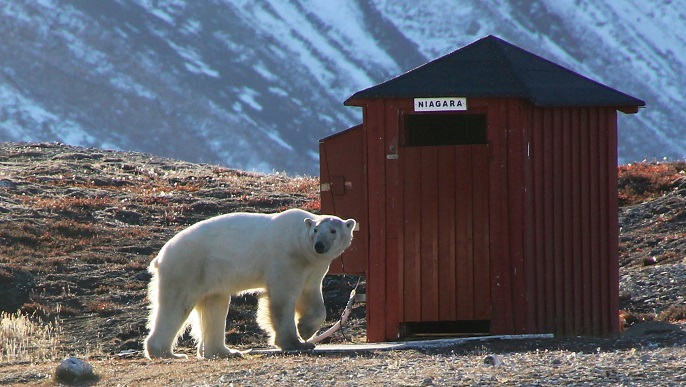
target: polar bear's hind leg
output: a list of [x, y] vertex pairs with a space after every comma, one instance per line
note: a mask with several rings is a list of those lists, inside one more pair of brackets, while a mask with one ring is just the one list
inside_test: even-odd
[[[192, 307], [186, 303], [179, 302], [177, 296], [183, 296], [174, 294], [163, 294], [159, 292], [152, 292], [156, 297], [151, 302], [151, 309], [150, 320], [147, 325], [150, 329], [150, 333], [146, 339], [144, 345], [145, 355], [149, 358], [185, 358], [185, 355], [174, 355], [173, 348], [179, 335], [185, 331], [185, 324]], [[156, 280], [151, 283], [151, 287], [158, 285]]]

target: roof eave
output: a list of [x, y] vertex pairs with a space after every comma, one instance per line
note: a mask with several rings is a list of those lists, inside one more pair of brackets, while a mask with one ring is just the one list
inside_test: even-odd
[[623, 112], [621, 113], [630, 114], [634, 114], [638, 113], [640, 107], [641, 108], [645, 108], [645, 106], [619, 106], [621, 107], [617, 107], [617, 110]]
[[363, 102], [363, 99], [356, 98], [354, 95], [345, 100], [344, 102], [344, 106], [355, 106], [359, 107], [364, 106]]
[[[543, 107], [586, 107], [588, 106], [599, 107], [604, 105], [589, 105], [576, 103], [561, 104], [547, 103], [542, 101], [538, 101], [527, 96], [515, 95], [481, 96], [467, 95], [467, 98], [513, 98], [525, 100], [536, 106]], [[391, 98], [396, 99], [410, 99], [418, 97], [425, 97], [421, 95], [415, 96], [395, 96], [391, 97], [387, 96], [383, 97], [377, 97], [369, 96], [358, 98], [357, 93], [347, 99], [344, 103], [345, 106], [351, 106], [362, 107], [366, 105], [368, 100], [379, 99], [387, 99]], [[625, 114], [637, 114], [640, 108], [645, 108], [645, 102], [637, 100], [637, 104], [623, 105], [605, 105], [607, 107], [611, 107]], [[441, 95], [444, 97], [448, 97], [453, 95]], [[466, 96], [462, 94], [459, 96]]]

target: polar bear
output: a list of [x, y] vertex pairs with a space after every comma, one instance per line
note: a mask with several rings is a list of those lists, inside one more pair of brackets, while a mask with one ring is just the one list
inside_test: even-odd
[[258, 324], [270, 334], [270, 342], [283, 350], [310, 350], [315, 345], [306, 341], [314, 335], [325, 319], [326, 312], [321, 289], [323, 279], [328, 270], [330, 262], [350, 246], [356, 221], [328, 215], [316, 215], [299, 209], [292, 209], [278, 214], [235, 213], [217, 216], [197, 223], [180, 232], [166, 243], [149, 267], [152, 277], [148, 289], [148, 297], [151, 303], [148, 322], [149, 334], [144, 343], [146, 357], [186, 357], [172, 353], [177, 337], [191, 324], [191, 332], [197, 344], [197, 357], [202, 358], [241, 356], [241, 352], [225, 347], [225, 323], [232, 295], [247, 292], [259, 292]]

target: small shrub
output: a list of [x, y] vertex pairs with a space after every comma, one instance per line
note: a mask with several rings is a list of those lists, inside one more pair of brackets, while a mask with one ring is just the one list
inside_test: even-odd
[[686, 320], [686, 306], [682, 305], [672, 305], [659, 314], [656, 318], [656, 320], [670, 322], [681, 321]]
[[122, 286], [122, 288], [128, 291], [136, 291], [143, 290], [147, 289], [147, 282], [139, 281], [135, 282], [129, 282]]
[[147, 256], [143, 257], [134, 257], [131, 261], [124, 264], [124, 269], [128, 271], [140, 272], [141, 271], [147, 271], [149, 264], [150, 259]]
[[652, 321], [656, 319], [656, 315], [653, 313], [634, 313], [626, 311], [621, 311], [623, 312], [621, 315], [624, 319], [626, 326], [630, 326], [636, 323], [648, 321]]
[[30, 224], [10, 222], [0, 224], [0, 241], [4, 242], [0, 245], [6, 247], [20, 245], [34, 247], [39, 245], [45, 237], [44, 231], [39, 227]]
[[69, 262], [69, 258], [64, 256], [60, 256], [56, 257], [48, 257], [45, 261], [45, 266], [53, 269], [66, 267], [67, 266]]
[[116, 202], [111, 198], [106, 197], [86, 198], [60, 197], [55, 198], [25, 197], [23, 201], [25, 205], [31, 205], [36, 208], [42, 209], [46, 209], [54, 211], [60, 211], [81, 209], [86, 210], [101, 209], [112, 205]]
[[108, 294], [111, 292], [111, 288], [108, 285], [104, 284], [100, 284], [94, 291], [95, 294]]
[[143, 196], [141, 199], [144, 205], [148, 206], [159, 205], [165, 205], [169, 204], [169, 198], [164, 196]]
[[656, 163], [642, 162], [618, 166], [618, 191], [619, 205], [624, 206], [637, 204], [659, 197], [672, 190], [676, 179], [684, 176], [686, 172], [686, 162]]
[[92, 237], [98, 233], [97, 227], [91, 223], [84, 223], [68, 219], [66, 220], [61, 220], [49, 225], [51, 230], [64, 237], [71, 238], [88, 238]]
[[87, 304], [87, 310], [90, 312], [96, 312], [99, 316], [104, 317], [113, 315], [117, 313], [118, 309], [112, 302], [106, 301], [94, 301]]
[[11, 271], [7, 270], [7, 268], [0, 266], [0, 282], [9, 282], [13, 280], [14, 280], [15, 276]]
[[59, 303], [54, 307], [41, 304], [36, 302], [26, 303], [21, 307], [21, 312], [26, 315], [35, 316], [45, 321], [55, 321], [61, 317], [81, 315], [81, 312], [71, 306], [60, 304]]
[[321, 209], [321, 203], [319, 199], [319, 198], [308, 201], [299, 207], [302, 209], [313, 213], [319, 213]]

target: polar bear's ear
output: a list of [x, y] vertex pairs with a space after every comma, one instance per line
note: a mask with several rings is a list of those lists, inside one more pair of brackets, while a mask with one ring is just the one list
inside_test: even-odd
[[345, 221], [345, 223], [346, 227], [351, 230], [355, 230], [356, 225], [356, 221], [353, 219], [349, 219]]
[[306, 226], [308, 230], [309, 229], [313, 227], [315, 223], [313, 219], [307, 218], [306, 219], [305, 217], [304, 222]]

